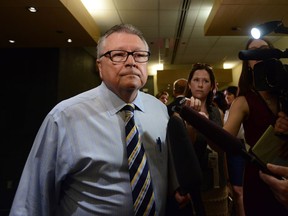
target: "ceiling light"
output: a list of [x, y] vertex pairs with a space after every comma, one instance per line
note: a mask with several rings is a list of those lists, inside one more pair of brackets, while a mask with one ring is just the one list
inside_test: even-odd
[[31, 6], [27, 8], [31, 13], [33, 13], [37, 12], [37, 9], [34, 7]]
[[10, 38], [9, 43], [13, 44], [17, 41], [14, 40], [11, 40]]
[[[96, 20], [107, 19], [107, 10], [111, 11], [116, 9], [113, 5], [111, 9], [111, 7], [109, 3], [109, 1], [105, 0], [81, 0], [82, 3], [87, 10], [93, 17]], [[117, 13], [115, 13], [115, 16], [117, 16]]]
[[89, 12], [92, 12], [96, 10], [97, 11], [101, 10], [106, 9], [107, 5], [106, 7], [107, 4], [105, 0], [99, 0], [95, 1], [87, 0], [81, 0], [82, 3], [86, 8]]
[[72, 43], [72, 39], [68, 38], [70, 39], [67, 39], [68, 44], [69, 43]]
[[255, 27], [251, 29], [251, 34], [253, 38], [258, 39], [261, 37], [266, 35], [272, 32], [279, 33], [281, 33], [288, 34], [288, 28], [286, 27], [284, 27], [284, 25], [282, 21], [272, 21], [262, 24], [258, 25]]
[[157, 71], [159, 70], [163, 70], [164, 68], [163, 64], [161, 63], [157, 63], [159, 64], [154, 64], [151, 66], [151, 70], [152, 69], [150, 74], [148, 75], [157, 75]]
[[255, 27], [256, 28], [252, 28], [251, 30], [251, 34], [254, 39], [259, 39], [261, 37], [261, 33], [259, 29]]
[[229, 69], [233, 68], [234, 65], [231, 63], [223, 63], [223, 69]]

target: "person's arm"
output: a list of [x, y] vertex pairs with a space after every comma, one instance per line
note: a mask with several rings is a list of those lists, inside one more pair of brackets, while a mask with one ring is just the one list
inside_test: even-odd
[[243, 121], [249, 113], [249, 109], [248, 104], [245, 98], [246, 97], [240, 96], [233, 101], [229, 110], [229, 115], [225, 123], [223, 128], [231, 134], [235, 136], [237, 136], [238, 133], [240, 128]]
[[[277, 200], [281, 203], [287, 208], [288, 208], [288, 180], [280, 180], [270, 175], [264, 173], [260, 171], [260, 173], [259, 174], [261, 179], [267, 184], [268, 184], [275, 196]], [[268, 163], [267, 166], [268, 169], [275, 174], [280, 176], [287, 177], [288, 175], [288, 167], [281, 166]]]
[[28, 158], [25, 165], [14, 199], [11, 209], [10, 215], [17, 216], [24, 216], [35, 215], [44, 216], [53, 215], [55, 211], [58, 194], [56, 194], [56, 188], [58, 184], [57, 179], [55, 179], [55, 159], [57, 149], [55, 146], [57, 142], [57, 126], [54, 124], [51, 116], [47, 116], [39, 130]]

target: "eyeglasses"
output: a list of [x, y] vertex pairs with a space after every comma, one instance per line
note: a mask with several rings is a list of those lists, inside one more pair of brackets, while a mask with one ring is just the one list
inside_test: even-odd
[[150, 52], [148, 51], [136, 51], [130, 52], [123, 50], [110, 50], [103, 54], [98, 58], [105, 57], [109, 57], [112, 62], [123, 62], [127, 61], [129, 55], [133, 55], [132, 56], [135, 61], [136, 62], [140, 63], [144, 63], [148, 61], [150, 56]]

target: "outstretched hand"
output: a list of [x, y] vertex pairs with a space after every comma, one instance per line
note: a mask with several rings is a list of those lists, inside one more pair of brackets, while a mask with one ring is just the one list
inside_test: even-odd
[[280, 151], [280, 155], [283, 159], [288, 160], [288, 116], [283, 112], [279, 112], [278, 115], [278, 117], [276, 121], [274, 129], [276, 134], [281, 135], [283, 139], [287, 140], [286, 141], [282, 147], [281, 147]]
[[278, 133], [283, 134], [287, 134], [288, 136], [288, 116], [283, 112], [279, 112], [278, 115], [278, 117], [275, 124], [275, 132]]
[[[260, 178], [267, 184], [268, 184], [277, 200], [281, 203], [288, 209], [288, 180], [280, 180], [270, 175], [264, 173], [260, 171]], [[281, 166], [267, 163], [267, 168], [273, 173], [279, 176], [282, 176], [286, 178], [288, 175], [288, 167]]]

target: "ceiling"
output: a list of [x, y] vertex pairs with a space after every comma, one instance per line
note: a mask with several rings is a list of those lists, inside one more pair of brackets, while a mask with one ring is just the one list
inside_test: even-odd
[[[41, 0], [0, 0], [0, 24], [1, 28], [0, 41], [0, 47], [95, 47], [99, 36], [112, 26], [119, 23], [131, 23], [142, 31], [151, 48], [152, 55], [150, 63], [163, 63], [165, 68], [174, 68], [186, 66], [198, 62], [210, 63], [214, 68], [222, 68], [223, 62], [239, 63], [238, 54], [239, 50], [243, 49], [247, 40], [249, 32], [252, 26], [272, 20], [281, 20], [288, 25], [288, 0], [181, 0], [96, 0], [100, 3], [105, 3], [99, 11], [91, 9], [87, 11], [80, 0], [51, 0], [47, 1]], [[30, 13], [26, 10], [28, 6], [34, 6], [40, 10], [36, 13]], [[275, 42], [286, 36], [280, 35], [269, 36], [271, 41]], [[9, 39], [15, 40], [15, 44], [8, 44]], [[68, 38], [72, 38], [72, 43], [67, 43]]]

